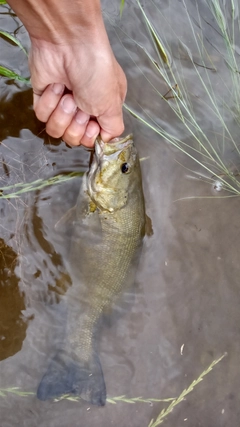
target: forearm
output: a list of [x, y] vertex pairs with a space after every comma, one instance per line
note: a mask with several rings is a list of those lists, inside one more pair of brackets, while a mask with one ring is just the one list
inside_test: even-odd
[[64, 44], [68, 42], [74, 43], [75, 41], [79, 43], [81, 38], [83, 40], [90, 37], [97, 40], [100, 37], [105, 37], [106, 34], [101, 12], [100, 0], [11, 0], [7, 0], [9, 4], [21, 20], [28, 31], [31, 38], [42, 40], [56, 44]]

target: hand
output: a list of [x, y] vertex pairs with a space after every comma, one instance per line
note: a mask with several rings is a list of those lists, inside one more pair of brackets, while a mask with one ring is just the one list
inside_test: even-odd
[[[126, 93], [127, 84], [125, 75], [116, 60], [111, 49], [102, 17], [100, 0], [73, 0], [69, 7], [69, 0], [8, 0], [8, 2], [26, 27], [29, 33], [32, 44], [29, 60], [31, 79], [34, 94], [34, 109], [38, 118], [46, 124], [47, 133], [55, 137], [62, 137], [69, 145], [79, 145], [92, 146], [96, 137], [100, 132], [102, 139], [106, 142], [122, 133], [124, 129], [122, 114], [122, 106]], [[69, 90], [71, 94], [64, 94], [65, 87]]]
[[[55, 44], [42, 40], [31, 38], [32, 44], [29, 60], [31, 79], [34, 95], [34, 109], [38, 119], [46, 123], [46, 132], [53, 137], [62, 137], [65, 142], [73, 146], [82, 144], [87, 147], [91, 147], [100, 132], [102, 140], [106, 142], [122, 133], [124, 129], [122, 113], [122, 105], [124, 101], [127, 87], [126, 78], [122, 69], [116, 60], [111, 49], [107, 36], [103, 35], [97, 42], [90, 39], [69, 44]], [[70, 90], [71, 94], [64, 94], [65, 87]]]

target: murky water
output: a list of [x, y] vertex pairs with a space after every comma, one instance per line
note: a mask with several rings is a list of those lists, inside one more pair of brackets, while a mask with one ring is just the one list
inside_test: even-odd
[[[169, 427], [187, 425], [191, 427], [239, 426], [239, 403], [240, 304], [239, 285], [239, 198], [218, 198], [230, 193], [214, 191], [213, 186], [204, 181], [212, 175], [169, 144], [161, 137], [126, 113], [126, 129], [133, 131], [142, 162], [143, 181], [148, 215], [152, 218], [154, 236], [145, 239], [133, 299], [120, 316], [104, 327], [99, 338], [99, 352], [109, 397], [124, 395], [128, 397], [160, 398], [177, 397], [216, 359], [226, 352], [226, 356], [165, 419], [164, 424]], [[57, 280], [64, 271], [64, 260], [67, 256], [69, 240], [64, 232], [56, 232], [54, 225], [68, 209], [74, 205], [81, 183], [80, 177], [66, 183], [23, 194], [17, 199], [1, 199], [0, 264], [0, 390], [18, 386], [20, 391], [35, 392], [53, 354], [53, 346], [62, 326], [61, 315], [57, 310], [59, 299]], [[154, 23], [175, 61], [174, 70], [191, 95], [191, 104], [201, 128], [212, 141], [234, 171], [238, 170], [239, 157], [222, 125], [211, 107], [206, 91], [212, 87], [218, 98], [217, 102], [230, 132], [238, 142], [238, 128], [227, 105], [236, 109], [229, 70], [226, 64], [226, 47], [205, 2], [186, 1], [187, 13], [183, 2], [161, 0], [154, 3], [145, 1], [145, 10]], [[70, 149], [60, 142], [50, 139], [34, 116], [31, 103], [31, 91], [26, 86], [0, 78], [0, 92], [1, 186], [32, 181], [71, 171], [83, 171], [87, 169], [89, 154], [82, 148]], [[129, 87], [127, 104], [136, 111], [142, 113], [140, 106], [166, 131], [188, 144], [193, 144], [193, 138], [169, 106], [146, 81], [146, 76], [163, 96], [169, 89], [144, 53], [143, 46], [157, 59], [139, 9], [135, 3], [127, 4], [120, 21], [118, 14], [119, 2], [105, 0], [103, 5], [110, 38], [115, 52], [127, 75]], [[104, 408], [90, 407], [84, 402], [41, 402], [33, 395], [23, 397], [7, 392], [0, 399], [1, 427], [28, 426], [64, 427], [70, 425], [107, 427], [113, 425], [120, 427], [145, 427], [170, 403], [107, 403]], [[25, 55], [17, 48], [0, 39], [1, 64], [27, 77], [28, 73]], [[15, 32], [25, 47], [29, 45], [25, 30], [5, 6], [1, 6], [0, 29]], [[185, 45], [191, 50], [194, 62], [202, 64], [190, 23], [206, 48], [205, 61], [212, 70], [197, 66], [197, 70], [206, 83], [204, 88], [186, 52]], [[239, 2], [235, 1], [235, 11]], [[198, 23], [201, 16], [201, 29]]]

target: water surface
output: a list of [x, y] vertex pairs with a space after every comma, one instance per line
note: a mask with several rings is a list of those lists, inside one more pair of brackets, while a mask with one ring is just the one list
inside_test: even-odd
[[[128, 397], [161, 398], [176, 397], [216, 359], [226, 352], [226, 356], [163, 422], [170, 427], [180, 425], [214, 427], [239, 426], [239, 406], [240, 299], [239, 292], [239, 198], [218, 198], [226, 193], [216, 192], [211, 184], [205, 182], [205, 178], [212, 178], [201, 167], [169, 144], [162, 138], [126, 113], [126, 131], [133, 131], [142, 162], [143, 181], [147, 211], [152, 220], [154, 235], [145, 239], [133, 297], [120, 316], [103, 328], [99, 341], [99, 352], [109, 397], [124, 395]], [[0, 243], [1, 258], [0, 271], [1, 282], [0, 295], [0, 389], [15, 387], [34, 393], [53, 353], [53, 345], [62, 327], [61, 316], [58, 312], [59, 298], [57, 280], [65, 270], [64, 263], [68, 250], [69, 240], [64, 231], [58, 232], [53, 227], [64, 213], [75, 204], [81, 182], [81, 177], [67, 183], [24, 194], [19, 198], [0, 201], [1, 216]], [[144, 2], [145, 9], [159, 31], [175, 62], [175, 71], [185, 82], [199, 124], [234, 170], [238, 169], [239, 156], [224, 136], [222, 126], [210, 106], [209, 99], [182, 45], [187, 45], [197, 63], [201, 60], [189, 21], [190, 16], [195, 33], [202, 36], [208, 52], [205, 59], [216, 66], [216, 71], [209, 70], [207, 84], [218, 96], [219, 107], [233, 136], [238, 135], [238, 128], [229, 109], [225, 108], [225, 99], [234, 111], [235, 103], [229, 96], [232, 83], [224, 57], [226, 50], [223, 39], [216, 30], [216, 24], [205, 2], [200, 2], [198, 11], [195, 1], [186, 1], [189, 17], [182, 2], [170, 1], [154, 1], [159, 10], [150, 2]], [[1, 186], [32, 181], [62, 173], [87, 170], [89, 153], [81, 147], [72, 149], [60, 141], [49, 138], [32, 111], [31, 90], [22, 84], [0, 78], [0, 100]], [[140, 113], [143, 107], [159, 125], [182, 141], [193, 145], [193, 139], [169, 106], [146, 81], [146, 76], [163, 96], [169, 89], [134, 40], [155, 54], [140, 11], [135, 3], [126, 4], [121, 21], [119, 17], [119, 2], [104, 0], [103, 8], [110, 39], [115, 52], [128, 77], [128, 105]], [[34, 394], [24, 397], [8, 393], [0, 399], [1, 427], [28, 426], [64, 427], [70, 425], [145, 427], [168, 403], [107, 404], [104, 408], [89, 407], [86, 402], [39, 402]], [[24, 54], [1, 38], [1, 63], [27, 77], [28, 71]], [[3, 5], [0, 11], [0, 28], [17, 34], [26, 48], [29, 44], [25, 30]], [[198, 67], [199, 74], [206, 79], [206, 69]], [[199, 13], [202, 18], [200, 29], [197, 20]]]

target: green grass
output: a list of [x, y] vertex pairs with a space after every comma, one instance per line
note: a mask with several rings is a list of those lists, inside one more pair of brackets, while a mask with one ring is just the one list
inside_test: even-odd
[[27, 57], [28, 55], [28, 54], [26, 50], [18, 39], [10, 33], [2, 30], [0, 30], [0, 36], [2, 36], [8, 40], [9, 40], [19, 47], [22, 50]]
[[123, 11], [125, 3], [125, 0], [121, 0], [120, 7], [120, 16], [122, 16]]
[[[27, 78], [20, 75], [12, 70], [0, 65], [0, 75], [4, 77], [6, 77], [11, 80], [16, 80], [21, 81], [29, 85], [30, 85], [30, 78]], [[15, 36], [10, 33], [0, 29], [0, 36], [13, 43], [17, 46], [23, 51], [26, 56], [28, 56], [27, 52], [21, 43]], [[0, 1], [0, 5], [7, 3], [4, 1]]]
[[3, 75], [1, 76], [6, 77], [11, 80], [16, 80], [21, 81], [27, 84], [30, 84], [30, 79], [28, 78], [23, 77], [11, 70], [5, 67], [0, 65], [0, 75]]

